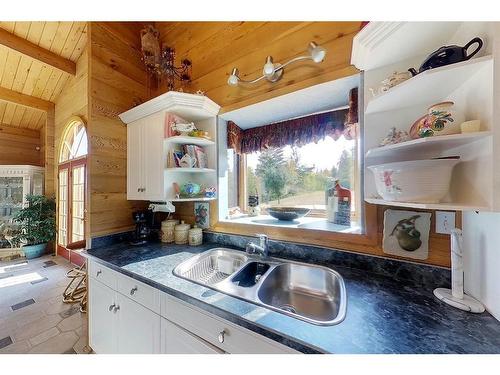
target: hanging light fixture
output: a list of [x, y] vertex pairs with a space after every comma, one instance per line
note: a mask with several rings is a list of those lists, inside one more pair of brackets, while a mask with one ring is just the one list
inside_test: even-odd
[[274, 63], [272, 56], [267, 56], [265, 63], [263, 67], [262, 76], [259, 77], [253, 80], [244, 80], [239, 77], [239, 72], [236, 67], [232, 70], [227, 82], [231, 86], [236, 86], [240, 83], [252, 84], [265, 79], [273, 83], [279, 81], [282, 77], [284, 73], [284, 68], [292, 63], [300, 61], [311, 60], [316, 63], [320, 63], [324, 60], [326, 53], [325, 49], [314, 42], [309, 42], [308, 49], [309, 55], [296, 57], [283, 64]]
[[141, 31], [141, 45], [142, 59], [149, 73], [153, 75], [160, 81], [165, 78], [167, 82], [167, 87], [169, 91], [174, 90], [176, 81], [183, 82], [189, 82], [191, 79], [191, 70], [192, 64], [190, 60], [184, 59], [180, 62], [180, 66], [175, 66], [175, 49], [165, 46], [160, 49], [159, 31], [150, 24]]

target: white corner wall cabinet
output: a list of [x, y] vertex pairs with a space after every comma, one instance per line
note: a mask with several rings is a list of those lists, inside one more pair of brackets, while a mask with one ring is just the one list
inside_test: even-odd
[[[415, 208], [453, 210], [500, 210], [500, 51], [500, 23], [489, 22], [370, 22], [353, 40], [352, 63], [359, 69], [364, 70], [364, 134], [365, 164], [364, 192], [365, 200], [370, 203]], [[368, 166], [399, 161], [420, 160], [448, 156], [460, 156], [460, 163], [454, 168], [448, 195], [439, 203], [394, 202], [381, 199], [376, 190], [373, 173], [367, 169]], [[480, 132], [435, 136], [379, 147], [379, 143], [389, 132], [392, 127], [408, 131], [414, 122], [427, 113], [428, 106], [445, 101], [453, 101], [456, 109], [464, 114], [466, 120], [480, 119], [481, 125]], [[417, 69], [428, 55], [444, 45], [464, 45], [477, 35], [485, 42], [478, 54], [469, 60], [425, 71], [376, 96], [372, 95], [370, 88], [377, 88], [383, 80], [395, 72], [403, 72], [412, 67]]]
[[[184, 183], [191, 182], [206, 186], [217, 186], [216, 171], [217, 167], [216, 150], [216, 135], [216, 117], [219, 111], [220, 107], [206, 96], [170, 91], [131, 109], [119, 115], [120, 119], [127, 125], [127, 199], [132, 200], [162, 201], [208, 200], [216, 198], [190, 198], [182, 199], [176, 198], [172, 183], [177, 182], [180, 186]], [[172, 151], [177, 150], [186, 144], [201, 146], [205, 151], [207, 158], [208, 168], [172, 168], [168, 161]], [[187, 122], [194, 122], [196, 128], [207, 132], [210, 139], [182, 136], [167, 137], [170, 118], [172, 114], [181, 118]]]
[[207, 354], [230, 353], [275, 354], [298, 353], [292, 349], [204, 311], [152, 287], [102, 265], [94, 261], [88, 260], [89, 298], [89, 345], [97, 354]]

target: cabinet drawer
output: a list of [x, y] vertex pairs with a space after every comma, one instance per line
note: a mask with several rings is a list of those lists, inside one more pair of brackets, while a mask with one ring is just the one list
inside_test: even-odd
[[88, 273], [89, 277], [99, 281], [108, 286], [112, 289], [116, 290], [117, 276], [118, 274], [114, 271], [98, 263], [93, 261], [88, 261]]
[[161, 293], [161, 315], [172, 322], [196, 335], [226, 352], [230, 353], [249, 354], [271, 354], [298, 353], [292, 349], [273, 341], [218, 317], [200, 310], [164, 293]]
[[162, 339], [161, 352], [164, 354], [223, 354], [224, 352], [220, 349], [171, 322], [161, 317]]
[[158, 314], [160, 313], [160, 291], [150, 286], [136, 280], [130, 277], [118, 273], [116, 276], [117, 278], [117, 291], [127, 297], [139, 303], [149, 309]]

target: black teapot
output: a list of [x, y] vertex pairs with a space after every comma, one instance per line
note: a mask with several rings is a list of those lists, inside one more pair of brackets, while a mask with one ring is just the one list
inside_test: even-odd
[[[413, 68], [407, 70], [414, 76], [426, 70], [464, 61], [468, 60], [474, 56], [483, 47], [483, 42], [478, 36], [462, 47], [455, 45], [441, 47], [437, 50], [428, 56], [419, 69], [418, 72]], [[472, 53], [468, 54], [468, 48], [477, 43], [477, 48]]]

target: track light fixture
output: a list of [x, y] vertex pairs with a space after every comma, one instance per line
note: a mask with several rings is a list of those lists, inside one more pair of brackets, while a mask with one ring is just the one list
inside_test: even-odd
[[233, 68], [227, 82], [231, 86], [236, 86], [240, 83], [252, 84], [261, 81], [262, 79], [266, 79], [270, 82], [278, 82], [282, 77], [284, 72], [284, 68], [294, 62], [305, 60], [311, 60], [316, 63], [320, 63], [324, 60], [326, 53], [325, 49], [314, 42], [310, 42], [308, 48], [309, 55], [296, 57], [283, 64], [274, 63], [272, 56], [268, 56], [263, 67], [262, 76], [259, 77], [253, 80], [244, 80], [239, 77], [239, 72], [237, 68]]

